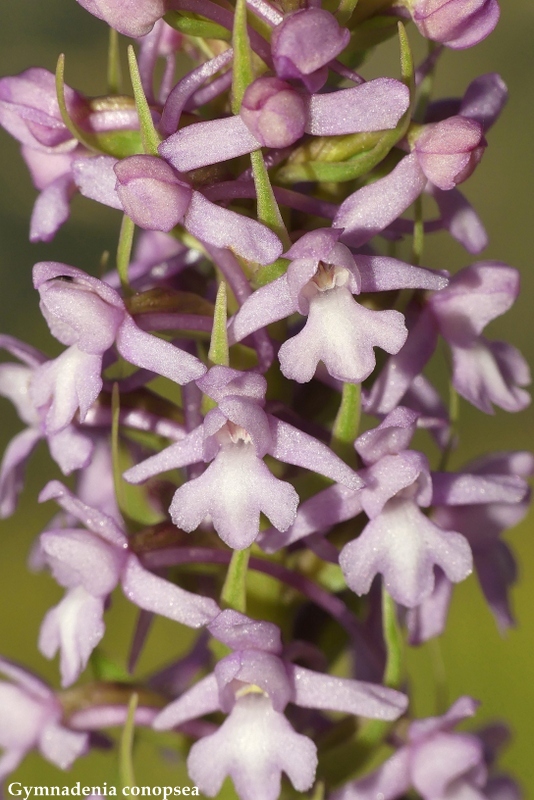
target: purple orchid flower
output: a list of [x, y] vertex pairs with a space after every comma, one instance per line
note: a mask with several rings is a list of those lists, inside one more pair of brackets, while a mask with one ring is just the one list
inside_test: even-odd
[[489, 783], [482, 742], [477, 736], [467, 733], [458, 733], [453, 730], [457, 724], [474, 715], [478, 704], [469, 697], [460, 697], [443, 716], [416, 720], [410, 724], [408, 731], [408, 742], [379, 768], [363, 778], [355, 780], [330, 795], [330, 800], [374, 800], [379, 797], [383, 800], [395, 800], [413, 788], [426, 800], [461, 800], [468, 797], [474, 800], [486, 800], [489, 796], [483, 790]]
[[497, 0], [444, 0], [410, 0], [407, 4], [414, 21], [422, 35], [429, 39], [443, 44], [454, 49], [463, 49], [476, 45], [488, 36], [494, 29], [501, 14]]
[[63, 709], [55, 693], [42, 681], [18, 665], [4, 658], [0, 658], [0, 671], [9, 681], [0, 681], [0, 704], [2, 711], [0, 718], [0, 746], [4, 751], [0, 759], [0, 782], [15, 769], [32, 749], [38, 749], [44, 758], [61, 769], [68, 769], [77, 758], [85, 753], [88, 747], [88, 733], [71, 730], [63, 722]]
[[351, 295], [371, 291], [377, 291], [412, 286], [440, 288], [446, 284], [446, 279], [427, 270], [416, 268], [392, 258], [359, 255], [354, 257], [349, 249], [338, 241], [342, 231], [333, 229], [319, 229], [305, 235], [284, 254], [292, 260], [285, 275], [254, 292], [229, 323], [230, 342], [240, 341], [252, 332], [297, 312], [308, 317], [302, 332], [286, 341], [279, 350], [279, 357], [282, 371], [286, 377], [302, 383], [313, 379], [319, 361], [323, 361], [330, 375], [340, 381], [361, 383], [375, 368], [374, 346], [378, 346], [390, 353], [398, 352], [404, 343], [407, 335], [402, 314], [394, 310], [373, 311], [357, 303]]
[[306, 791], [313, 783], [317, 762], [316, 747], [308, 737], [296, 733], [283, 714], [288, 702], [306, 708], [334, 710], [384, 720], [395, 720], [406, 708], [407, 697], [397, 691], [368, 683], [325, 675], [293, 664], [284, 657], [279, 628], [272, 623], [256, 621], [234, 610], [224, 610], [208, 626], [210, 633], [233, 651], [216, 665], [215, 670], [170, 704], [156, 717], [154, 725], [158, 730], [172, 728], [205, 714], [220, 710], [229, 715], [218, 730], [194, 743], [188, 758], [189, 774], [202, 791], [212, 798], [218, 793], [226, 774], [231, 777], [241, 800], [276, 800], [280, 792], [281, 773], [286, 772], [297, 791]]
[[[510, 607], [509, 588], [515, 582], [517, 570], [514, 557], [509, 547], [500, 537], [502, 533], [518, 524], [527, 513], [530, 501], [529, 487], [525, 480], [534, 473], [534, 458], [531, 453], [522, 451], [513, 453], [496, 453], [468, 463], [459, 474], [457, 486], [461, 485], [461, 473], [465, 475], [465, 489], [472, 481], [471, 476], [478, 476], [479, 489], [470, 500], [468, 492], [462, 491], [463, 503], [451, 503], [451, 496], [441, 498], [444, 505], [440, 503], [440, 491], [434, 492], [432, 518], [441, 527], [454, 529], [466, 537], [472, 550], [474, 565], [482, 591], [499, 628], [503, 632], [515, 624]], [[418, 608], [410, 610], [406, 616], [411, 644], [418, 644], [443, 633], [452, 592], [450, 583], [442, 572], [437, 577], [434, 591]], [[441, 493], [452, 477], [442, 472], [438, 483]], [[490, 491], [484, 492], [481, 478], [485, 478]]]
[[306, 132], [318, 136], [329, 136], [394, 128], [409, 106], [409, 91], [405, 85], [393, 79], [381, 78], [360, 85], [326, 94], [309, 94], [296, 90], [280, 78], [260, 77], [247, 88], [239, 115], [189, 125], [174, 133], [159, 146], [159, 153], [178, 170], [182, 172], [227, 160], [259, 149], [263, 146], [274, 148], [284, 147], [294, 143]]
[[201, 192], [194, 190], [183, 176], [177, 175], [171, 166], [159, 158], [145, 155], [127, 157], [120, 161], [104, 156], [77, 161], [74, 165], [75, 182], [83, 195], [110, 206], [123, 209], [141, 228], [169, 232], [177, 223], [182, 223], [191, 234], [210, 245], [230, 249], [247, 260], [261, 264], [269, 264], [276, 260], [282, 251], [282, 246], [277, 236], [263, 224], [208, 201]]
[[443, 223], [458, 240], [471, 252], [479, 252], [487, 242], [480, 222], [465, 199], [454, 187], [470, 175], [481, 157], [486, 143], [483, 136], [495, 121], [503, 107], [506, 97], [506, 89], [500, 77], [493, 73], [477, 79], [470, 84], [454, 116], [431, 123], [422, 130], [419, 141], [415, 136], [412, 145], [413, 151], [402, 159], [387, 176], [363, 187], [345, 199], [339, 208], [333, 223], [335, 227], [344, 228], [342, 240], [357, 248], [389, 226], [426, 190], [434, 197], [443, 217]]
[[63, 600], [45, 615], [40, 634], [39, 646], [42, 653], [50, 659], [60, 650], [62, 685], [67, 686], [74, 682], [85, 667], [91, 653], [104, 635], [103, 613], [107, 597], [119, 583], [128, 599], [139, 607], [162, 615], [193, 628], [205, 625], [218, 614], [219, 608], [214, 600], [186, 591], [150, 572], [142, 566], [137, 556], [129, 549], [127, 537], [121, 527], [112, 518], [82, 502], [57, 481], [52, 481], [45, 487], [39, 498], [41, 502], [53, 499], [68, 513], [83, 523], [87, 529], [57, 528], [43, 532], [40, 537], [41, 559], [48, 565], [57, 581], [68, 590]]
[[[42, 68], [31, 68], [19, 75], [0, 78], [0, 124], [15, 138], [22, 144], [45, 153], [60, 153], [71, 152], [78, 144], [62, 120], [57, 99], [54, 74]], [[87, 101], [78, 93], [65, 85], [65, 101], [70, 115], [77, 122], [81, 122], [89, 111]]]
[[452, 358], [452, 383], [457, 392], [475, 406], [486, 413], [493, 413], [493, 404], [512, 412], [520, 411], [530, 404], [530, 396], [524, 387], [530, 383], [530, 372], [526, 362], [518, 350], [507, 343], [487, 340], [482, 334], [484, 327], [511, 307], [519, 293], [519, 277], [516, 270], [500, 262], [477, 262], [462, 270], [452, 278], [448, 287], [431, 296], [415, 320], [403, 349], [389, 360], [366, 398], [366, 409], [372, 413], [386, 414], [399, 403], [415, 377], [422, 370], [434, 351], [439, 332], [450, 346]]
[[361, 490], [353, 491], [341, 486], [332, 486], [302, 503], [293, 526], [285, 533], [264, 530], [260, 539], [261, 546], [269, 553], [319, 531], [325, 531], [337, 523], [354, 518], [364, 511], [370, 520], [358, 538], [346, 545], [340, 553], [339, 561], [349, 587], [359, 594], [367, 593], [377, 572], [383, 574], [386, 587], [397, 602], [409, 608], [417, 607], [433, 593], [435, 582], [434, 566], [439, 566], [451, 582], [459, 582], [470, 574], [472, 567], [471, 549], [465, 537], [453, 528], [439, 526], [434, 519], [430, 519], [419, 509], [438, 505], [451, 506], [497, 502], [518, 503], [525, 497], [526, 485], [522, 479], [472, 474], [430, 473], [425, 457], [420, 453], [406, 449], [414, 433], [418, 415], [414, 411], [399, 407], [385, 418], [378, 427], [362, 434], [357, 440], [355, 446], [366, 467], [358, 473], [366, 485]]
[[203, 422], [183, 439], [125, 472], [124, 477], [130, 483], [140, 483], [163, 471], [201, 462], [212, 462], [202, 475], [182, 485], [176, 492], [169, 510], [174, 524], [186, 531], [193, 531], [202, 521], [209, 514], [220, 537], [233, 549], [245, 549], [258, 537], [260, 510], [268, 517], [278, 530], [286, 530], [295, 518], [299, 497], [291, 485], [274, 477], [262, 460], [267, 453], [284, 462], [307, 468], [354, 488], [361, 485], [360, 480], [352, 470], [324, 444], [263, 410], [266, 379], [257, 373], [244, 373], [226, 367], [214, 366], [197, 384], [202, 392], [217, 402], [218, 407], [209, 411]]
[[101, 367], [104, 353], [115, 344], [119, 353], [129, 362], [182, 384], [197, 378], [205, 372], [205, 367], [198, 359], [167, 342], [141, 330], [128, 313], [118, 293], [106, 284], [76, 268], [54, 262], [42, 262], [33, 267], [34, 285], [41, 297], [41, 309], [54, 336], [69, 348], [56, 359], [40, 367], [33, 377], [32, 386], [33, 401], [39, 409], [46, 409], [45, 429], [47, 433], [57, 433], [70, 423], [79, 408], [81, 422], [102, 389]]
[[46, 437], [51, 455], [63, 472], [67, 475], [76, 470], [87, 466], [91, 459], [93, 450], [93, 442], [91, 438], [81, 433], [76, 425], [68, 424], [59, 430], [48, 429], [46, 423], [46, 409], [39, 408], [34, 399], [32, 392], [33, 380], [37, 376], [53, 362], [48, 362], [45, 356], [34, 348], [9, 336], [0, 336], [0, 347], [4, 348], [23, 363], [4, 363], [0, 365], [0, 395], [10, 399], [17, 411], [20, 418], [27, 426], [25, 430], [15, 436], [6, 448], [0, 467], [0, 518], [9, 517], [15, 510], [18, 496], [22, 488], [26, 463], [33, 450], [41, 439]]

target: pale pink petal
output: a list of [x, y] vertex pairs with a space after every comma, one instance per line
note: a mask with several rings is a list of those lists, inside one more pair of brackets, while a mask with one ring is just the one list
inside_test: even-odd
[[341, 552], [339, 560], [349, 587], [359, 595], [367, 593], [376, 574], [382, 573], [386, 588], [396, 601], [410, 608], [419, 604], [432, 592], [434, 584], [433, 564], [439, 565], [451, 581], [458, 582], [465, 579], [472, 571], [472, 557], [470, 548], [465, 538], [458, 533], [442, 530], [432, 523], [412, 501], [399, 499], [393, 499], [388, 502], [381, 514], [369, 523], [359, 537], [345, 546]]
[[135, 555], [129, 555], [121, 580], [124, 593], [131, 602], [144, 609], [162, 615], [193, 628], [197, 628], [208, 624], [220, 611], [216, 602], [210, 598], [189, 592], [143, 568]]
[[58, 605], [48, 611], [43, 621], [39, 636], [39, 651], [48, 658], [53, 658], [59, 649], [62, 686], [69, 686], [76, 680], [84, 669], [93, 650], [103, 637], [105, 629], [103, 621], [104, 601], [88, 593], [82, 586], [69, 591]]
[[221, 538], [233, 549], [245, 549], [258, 537], [260, 512], [264, 513], [276, 528], [286, 530], [294, 520], [298, 504], [298, 495], [290, 484], [276, 479], [256, 453], [253, 445], [242, 443], [223, 447], [205, 472], [199, 477], [185, 484], [177, 490], [169, 510], [174, 524], [186, 531], [193, 531], [207, 515], [211, 516], [214, 527]]
[[218, 793], [226, 776], [231, 776], [241, 800], [277, 800], [280, 792], [282, 771], [286, 773], [297, 791], [303, 792], [312, 787], [317, 763], [316, 748], [312, 741], [306, 737], [296, 733], [283, 715], [274, 711], [268, 698], [259, 694], [249, 694], [239, 699], [228, 717], [217, 732], [198, 741], [191, 750], [187, 762], [190, 776], [203, 793], [212, 798]]
[[323, 674], [295, 665], [288, 665], [289, 674], [294, 682], [295, 694], [294, 702], [298, 705], [306, 708], [327, 709], [382, 720], [395, 720], [407, 709], [408, 698], [401, 692], [375, 684]]

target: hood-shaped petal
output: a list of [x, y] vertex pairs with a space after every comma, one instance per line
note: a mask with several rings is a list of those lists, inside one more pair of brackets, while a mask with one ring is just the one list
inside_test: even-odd
[[264, 376], [254, 372], [246, 372], [215, 364], [197, 383], [198, 387], [206, 394], [218, 403], [224, 398], [230, 396], [235, 396], [249, 398], [261, 404], [264, 399], [267, 387], [267, 382]]
[[167, 5], [165, 0], [153, 0], [140, 4], [135, 0], [78, 0], [81, 6], [96, 17], [105, 21], [113, 28], [126, 36], [138, 38], [145, 35], [151, 31], [157, 20], [164, 16]]
[[180, 180], [170, 165], [161, 159], [151, 155], [135, 155], [123, 159], [115, 164], [114, 169], [117, 179], [116, 190], [125, 212], [135, 224], [144, 229], [169, 232], [183, 219], [191, 200], [192, 190], [189, 185]]
[[269, 622], [255, 620], [233, 609], [225, 609], [209, 624], [208, 629], [213, 636], [233, 650], [255, 649], [280, 655], [282, 648], [281, 635], [278, 626]]
[[386, 455], [395, 455], [407, 449], [415, 432], [419, 415], [413, 410], [399, 406], [387, 415], [380, 425], [361, 434], [355, 442], [355, 448], [366, 464], [376, 463]]
[[449, 790], [453, 790], [454, 783], [461, 777], [469, 778], [469, 773], [475, 768], [483, 765], [483, 755], [482, 744], [478, 738], [467, 734], [442, 732], [436, 734], [428, 740], [413, 748], [411, 768], [413, 785], [424, 798], [434, 798], [447, 796]]
[[77, 345], [80, 350], [87, 353], [100, 355], [112, 345], [125, 315], [124, 305], [119, 295], [108, 285], [76, 268], [56, 262], [42, 262], [35, 265], [33, 271], [33, 282], [40, 295], [40, 307], [53, 335], [66, 346]]
[[293, 701], [293, 688], [284, 662], [275, 654], [253, 649], [246, 649], [229, 654], [215, 665], [215, 673], [218, 683], [221, 708], [225, 713], [229, 713], [242, 692], [246, 692], [249, 686], [257, 687], [269, 697], [273, 707], [276, 711], [283, 712], [288, 702]]

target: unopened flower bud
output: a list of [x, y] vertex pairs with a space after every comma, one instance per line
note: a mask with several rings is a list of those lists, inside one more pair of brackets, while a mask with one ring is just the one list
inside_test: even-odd
[[116, 190], [126, 213], [141, 228], [168, 232], [182, 220], [191, 200], [192, 192], [191, 188], [179, 180], [172, 168], [164, 161], [156, 157], [145, 155], [136, 155], [119, 161], [114, 167], [117, 178]]
[[421, 168], [428, 179], [435, 185], [444, 190], [450, 190], [470, 176], [481, 159], [486, 145], [482, 127], [480, 123], [462, 116], [454, 116], [436, 123], [426, 125], [415, 142], [415, 150]]
[[307, 8], [290, 15], [273, 30], [271, 47], [275, 68], [279, 78], [297, 78], [302, 79], [308, 90], [314, 92], [321, 88], [326, 81], [327, 75], [326, 65], [340, 54], [347, 45], [350, 38], [349, 30], [341, 28], [332, 13], [319, 8]]
[[165, 0], [150, 0], [140, 3], [135, 0], [77, 0], [85, 9], [95, 16], [103, 20], [120, 33], [132, 37], [139, 37], [148, 33], [153, 27], [156, 21], [163, 17], [166, 12], [166, 5]]
[[477, 44], [488, 36], [494, 29], [499, 18], [500, 10], [497, 0], [416, 0], [412, 4], [411, 11], [413, 19], [421, 34], [427, 38], [444, 44], [454, 49], [464, 49]]
[[303, 97], [287, 83], [275, 77], [262, 77], [252, 83], [247, 89], [244, 95], [240, 113], [243, 120], [251, 132], [262, 145], [267, 147], [280, 148], [291, 145], [303, 135], [307, 117], [306, 109]]

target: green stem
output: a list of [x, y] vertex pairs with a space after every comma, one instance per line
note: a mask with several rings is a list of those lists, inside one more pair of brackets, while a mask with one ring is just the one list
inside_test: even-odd
[[135, 225], [131, 218], [124, 214], [122, 219], [116, 258], [117, 269], [124, 295], [128, 296], [132, 294], [129, 283], [128, 273], [135, 229]]
[[395, 602], [383, 585], [382, 590], [382, 615], [383, 633], [386, 646], [386, 666], [384, 674], [384, 685], [393, 688], [399, 688], [402, 680], [403, 670], [403, 641], [401, 631], [398, 622]]
[[110, 28], [109, 33], [107, 76], [108, 91], [110, 95], [117, 95], [121, 94], [122, 88], [122, 80], [120, 60], [119, 39], [119, 34], [114, 28]]
[[361, 409], [361, 388], [359, 384], [345, 383], [343, 386], [341, 402], [333, 427], [331, 446], [335, 453], [351, 465], [356, 466], [356, 456], [354, 448], [354, 442], [357, 437], [360, 423]]
[[250, 553], [250, 547], [245, 550], [234, 551], [230, 562], [221, 595], [221, 603], [225, 606], [244, 613], [246, 612], [246, 578]]

